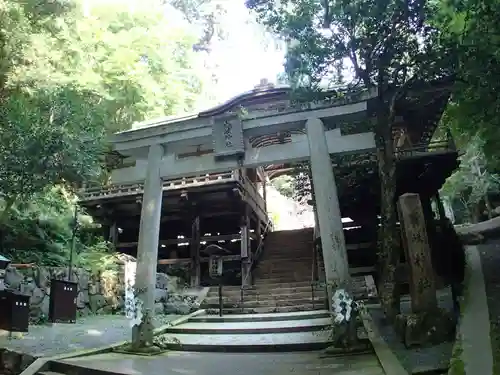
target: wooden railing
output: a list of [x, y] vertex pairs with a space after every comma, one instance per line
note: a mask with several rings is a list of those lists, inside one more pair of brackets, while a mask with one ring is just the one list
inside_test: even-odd
[[433, 141], [428, 144], [424, 144], [416, 145], [409, 147], [404, 147], [395, 149], [394, 152], [395, 156], [399, 159], [413, 157], [423, 156], [426, 154], [430, 154], [443, 152], [444, 153], [449, 152], [456, 151], [456, 147], [454, 142], [452, 138], [448, 136], [448, 139], [444, 140]]
[[[207, 236], [201, 236], [200, 239], [201, 242], [212, 242], [210, 243], [222, 241], [240, 240], [241, 236], [238, 234], [225, 234], [227, 235]], [[176, 239], [159, 240], [159, 245], [166, 245], [164, 246], [173, 245], [185, 244], [187, 245], [191, 243], [191, 238], [174, 238]], [[137, 246], [139, 242], [123, 242], [116, 245], [117, 249], [124, 248], [128, 248]], [[249, 236], [252, 240], [258, 240], [256, 233], [250, 233]]]
[[267, 218], [267, 214], [265, 211], [265, 203], [264, 199], [261, 195], [257, 188], [256, 184], [249, 179], [244, 173], [240, 173], [237, 169], [234, 173], [235, 179], [239, 181], [244, 188], [247, 195], [254, 203], [256, 208], [258, 208]]
[[[163, 190], [173, 190], [218, 184], [233, 181], [239, 181], [244, 187], [250, 198], [254, 201], [256, 206], [264, 210], [265, 205], [264, 201], [255, 184], [237, 170], [228, 172], [204, 175], [168, 180], [163, 183]], [[104, 186], [87, 187], [80, 190], [80, 197], [81, 201], [97, 200], [104, 198], [110, 198], [122, 196], [143, 194], [143, 183], [134, 183], [132, 184], [120, 184]], [[456, 147], [450, 135], [446, 140], [434, 141], [427, 144], [416, 145], [409, 147], [398, 148], [394, 150], [395, 157], [399, 159], [404, 159], [414, 157], [423, 156], [427, 154], [456, 151]]]
[[[209, 174], [201, 176], [196, 176], [176, 179], [164, 181], [163, 186], [163, 191], [173, 190], [218, 184], [237, 180], [238, 176], [234, 172], [229, 172], [214, 174]], [[89, 187], [81, 189], [80, 194], [80, 200], [85, 201], [122, 196], [143, 194], [143, 183], [136, 183], [134, 184], [119, 184], [100, 187]]]

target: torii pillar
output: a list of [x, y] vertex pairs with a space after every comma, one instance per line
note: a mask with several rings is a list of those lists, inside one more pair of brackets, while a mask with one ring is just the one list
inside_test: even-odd
[[306, 123], [310, 155], [310, 160], [317, 214], [321, 238], [322, 250], [325, 268], [325, 274], [330, 308], [332, 308], [332, 299], [336, 291], [350, 291], [350, 279], [348, 267], [347, 254], [339, 204], [337, 189], [325, 134], [323, 122], [319, 119], [310, 119]]
[[321, 237], [321, 241], [329, 308], [336, 323], [333, 327], [333, 350], [355, 349], [358, 345], [356, 321], [355, 317], [357, 313], [351, 292], [351, 285], [348, 264], [346, 247], [337, 190], [323, 122], [319, 119], [310, 119], [306, 122], [313, 186], [318, 220]]
[[147, 169], [143, 197], [138, 244], [136, 278], [134, 287], [137, 306], [139, 311], [137, 315], [135, 324], [132, 329], [132, 345], [134, 349], [142, 348], [153, 345], [153, 331], [154, 305], [157, 267], [162, 200], [162, 186], [163, 182], [160, 176], [160, 169], [164, 151], [163, 145], [151, 145], [149, 148]]

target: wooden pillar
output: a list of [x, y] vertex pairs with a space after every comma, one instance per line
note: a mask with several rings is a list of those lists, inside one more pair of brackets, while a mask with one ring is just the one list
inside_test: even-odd
[[241, 224], [240, 228], [241, 232], [241, 243], [240, 251], [241, 257], [241, 267], [242, 287], [246, 287], [252, 284], [251, 275], [251, 267], [252, 253], [250, 247], [250, 230], [249, 209], [250, 209], [249, 205], [245, 202], [244, 211], [241, 220]]
[[197, 212], [190, 216], [195, 218], [192, 220], [191, 231], [190, 251], [191, 265], [191, 287], [196, 287], [200, 285], [201, 278], [200, 257], [200, 217]]
[[255, 221], [256, 225], [255, 230], [255, 236], [256, 238], [255, 245], [252, 250], [255, 253], [257, 250], [260, 244], [263, 240], [262, 239], [262, 224], [258, 216], [259, 215], [255, 215]]
[[438, 210], [440, 222], [443, 223], [447, 218], [442, 200], [441, 200], [439, 192], [435, 192], [437, 193], [434, 195], [435, 202]]
[[110, 242], [116, 249], [116, 245], [118, 242], [118, 228], [117, 224], [115, 220], [113, 220], [113, 221], [109, 228], [108, 238], [108, 242]]
[[419, 313], [433, 311], [437, 310], [437, 303], [434, 271], [432, 265], [430, 249], [423, 209], [419, 195], [408, 193], [399, 197], [398, 207], [403, 239], [403, 244], [410, 274], [409, 277], [410, 284], [411, 304], [413, 313]]
[[264, 173], [264, 178], [262, 182], [263, 196], [264, 206], [264, 210], [266, 213], [266, 214], [268, 213], [267, 208], [267, 194], [266, 190], [267, 178], [265, 171]]

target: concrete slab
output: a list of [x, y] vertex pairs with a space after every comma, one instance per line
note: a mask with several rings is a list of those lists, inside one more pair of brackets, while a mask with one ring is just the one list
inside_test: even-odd
[[467, 288], [466, 302], [463, 309], [462, 316], [459, 326], [459, 330], [462, 341], [462, 358], [465, 368], [465, 373], [470, 374], [493, 375], [493, 360], [490, 333], [490, 320], [486, 293], [480, 255], [476, 246], [468, 246], [466, 249], [467, 263], [470, 273]]
[[120, 372], [126, 375], [214, 375], [227, 374], [250, 375], [287, 375], [291, 374], [306, 375], [385, 375], [374, 354], [355, 355], [342, 357], [324, 357], [321, 352], [239, 354], [235, 353], [203, 353], [181, 352], [170, 352], [160, 356], [147, 358], [136, 356], [128, 356], [116, 354], [106, 354], [68, 360], [63, 361], [65, 362], [96, 369]]
[[[30, 326], [28, 333], [20, 334], [15, 334], [13, 339], [9, 339], [8, 334], [4, 331], [0, 338], [0, 347], [13, 352], [28, 354], [36, 358], [41, 357], [52, 356], [94, 348], [98, 348], [129, 340], [131, 336], [130, 322], [125, 316], [117, 315], [103, 315], [101, 316], [91, 316], [79, 319], [76, 324], [61, 324]], [[158, 327], [163, 325], [168, 322], [180, 317], [180, 315], [170, 315], [166, 316], [158, 316], [154, 324]]]

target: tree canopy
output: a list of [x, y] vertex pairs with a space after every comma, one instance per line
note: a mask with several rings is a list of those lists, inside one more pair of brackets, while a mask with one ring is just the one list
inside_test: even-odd
[[[199, 35], [191, 30], [189, 26], [168, 15], [162, 2], [151, 0], [137, 2], [132, 10], [118, 2], [67, 0], [45, 1], [31, 0], [20, 2], [13, 0], [0, 0], [0, 15], [2, 22], [0, 37], [0, 229], [3, 251], [22, 261], [45, 259], [36, 254], [67, 252], [74, 197], [67, 193], [85, 182], [99, 181], [105, 170], [103, 152], [107, 149], [106, 136], [115, 131], [129, 129], [133, 123], [150, 118], [184, 113], [192, 110], [203, 92], [204, 74], [197, 66], [197, 53], [192, 47], [199, 42]], [[52, 207], [58, 199], [63, 200], [63, 208]], [[48, 227], [51, 220], [60, 224]], [[25, 258], [30, 251], [35, 251], [32, 256]]]

